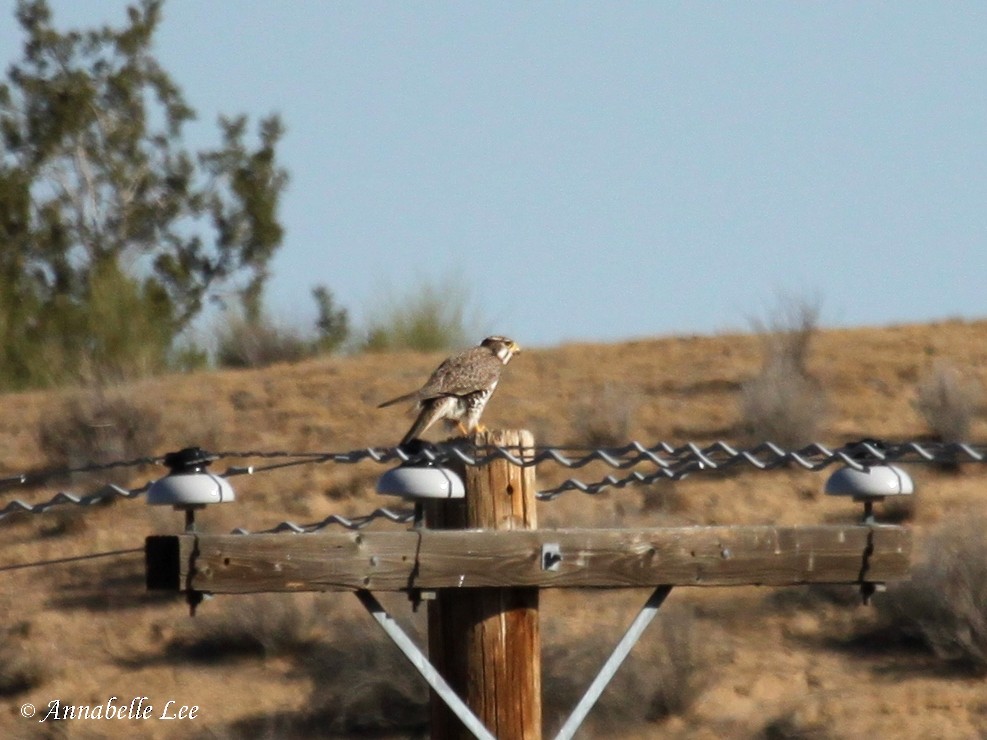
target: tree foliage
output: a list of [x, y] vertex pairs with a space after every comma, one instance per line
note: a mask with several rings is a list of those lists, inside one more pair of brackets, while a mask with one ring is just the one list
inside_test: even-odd
[[335, 351], [349, 338], [349, 315], [347, 309], [337, 306], [332, 290], [324, 285], [317, 285], [312, 290], [312, 294], [317, 306], [318, 315], [316, 321], [316, 327], [318, 334], [316, 345], [319, 351], [330, 353]]
[[9, 67], [0, 93], [0, 386], [13, 387], [65, 380], [85, 364], [98, 373], [125, 373], [162, 366], [176, 337], [220, 291], [239, 296], [246, 316], [259, 316], [268, 263], [283, 240], [277, 205], [288, 176], [276, 161], [276, 148], [284, 130], [277, 114], [259, 121], [256, 145], [248, 142], [248, 119], [243, 115], [219, 118], [221, 142], [217, 148], [193, 153], [183, 143], [183, 128], [196, 114], [152, 53], [153, 37], [161, 19], [163, 0], [144, 0], [129, 8], [124, 27], [62, 32], [55, 29], [46, 0], [19, 0], [15, 15], [24, 35], [23, 58]]
[[366, 327], [359, 349], [372, 352], [410, 350], [428, 352], [447, 350], [470, 344], [480, 332], [473, 327], [481, 322], [470, 316], [470, 296], [465, 287], [467, 282], [454, 274], [410, 286], [403, 294], [388, 288], [384, 291]]

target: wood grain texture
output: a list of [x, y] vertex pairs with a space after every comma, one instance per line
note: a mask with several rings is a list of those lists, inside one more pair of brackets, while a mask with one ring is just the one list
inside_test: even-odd
[[[436, 591], [436, 598], [428, 602], [429, 655], [435, 667], [497, 738], [528, 740], [541, 737], [541, 681], [538, 600], [539, 588], [767, 585], [881, 582], [908, 577], [912, 533], [902, 527], [875, 525], [798, 527], [732, 526], [594, 530], [537, 530], [534, 468], [521, 468], [499, 459], [485, 466], [468, 466], [460, 471], [466, 486], [466, 499], [427, 502], [425, 529], [393, 532], [338, 532], [307, 535], [181, 535], [169, 538], [149, 538], [146, 550], [148, 587], [222, 593], [317, 590]], [[462, 724], [433, 693], [431, 704], [431, 736], [443, 740], [472, 737]], [[529, 432], [499, 431], [475, 435], [475, 444], [522, 449], [534, 446]], [[556, 545], [562, 557], [556, 571], [542, 568], [542, 545]]]
[[[478, 588], [458, 590], [466, 578], [457, 579], [457, 590], [443, 588], [429, 604], [429, 651], [435, 665], [486, 727], [498, 738], [523, 740], [541, 738], [541, 693], [539, 599], [537, 587], [520, 588], [509, 579]], [[532, 530], [537, 526], [535, 468], [520, 468], [500, 459], [484, 466], [467, 466], [461, 470], [466, 490], [465, 501], [443, 512], [444, 501], [431, 504], [425, 521], [447, 527], [459, 526], [496, 534]], [[472, 735], [434, 695], [431, 704], [431, 735], [433, 739], [468, 738]], [[473, 438], [476, 446], [495, 445], [510, 449], [533, 448], [534, 441], [530, 431], [503, 430], [477, 433]], [[508, 575], [496, 557], [487, 556], [485, 567]]]
[[[590, 587], [721, 586], [875, 582], [898, 580], [908, 577], [912, 538], [910, 530], [896, 526], [854, 524], [798, 527], [734, 526], [591, 530], [449, 530], [337, 532], [306, 535], [180, 535], [163, 537], [178, 544], [148, 547], [161, 562], [148, 561], [149, 577], [159, 569], [174, 574], [160, 582], [183, 588], [215, 593], [290, 591], [461, 589], [526, 586], [542, 588]], [[541, 569], [540, 552], [543, 543], [558, 544], [563, 558], [556, 572]]]

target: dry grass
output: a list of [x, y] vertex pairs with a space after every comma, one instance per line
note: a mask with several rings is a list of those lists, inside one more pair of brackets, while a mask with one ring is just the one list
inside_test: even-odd
[[684, 513], [688, 510], [688, 503], [680, 493], [675, 481], [663, 480], [652, 484], [636, 487], [640, 497], [640, 511], [642, 515], [666, 518], [671, 518]]
[[814, 339], [818, 335], [822, 304], [820, 298], [800, 297], [790, 293], [782, 293], [777, 296], [776, 304], [768, 310], [766, 320], [755, 317], [750, 320], [751, 328], [761, 339], [763, 347], [763, 358], [765, 366], [779, 362], [789, 365], [792, 371], [803, 376], [808, 374], [809, 352]]
[[797, 709], [793, 708], [774, 718], [764, 727], [761, 737], [765, 740], [827, 740], [833, 736], [831, 730], [823, 723], [817, 720], [807, 718]]
[[741, 424], [745, 439], [750, 445], [763, 441], [771, 441], [786, 448], [797, 449], [817, 439], [822, 426], [827, 407], [823, 390], [818, 383], [800, 373], [790, 361], [779, 359], [767, 363], [759, 375], [743, 385], [740, 404]]
[[[153, 454], [160, 440], [160, 411], [146, 399], [139, 399], [123, 387], [113, 388], [99, 386], [87, 391], [79, 391], [68, 396], [54, 412], [42, 419], [38, 429], [39, 448], [45, 456], [45, 468], [68, 468], [133, 459]], [[108, 471], [102, 475], [107, 482], [122, 482], [130, 473]]]
[[923, 557], [914, 570], [910, 581], [892, 585], [877, 601], [879, 611], [885, 618], [884, 631], [903, 640], [921, 639], [943, 660], [982, 676], [987, 676], [987, 537], [987, 517], [982, 516], [950, 519], [925, 543]]
[[30, 623], [23, 622], [5, 626], [0, 631], [0, 698], [17, 696], [44, 684], [51, 674], [51, 666], [44, 663], [36, 653], [30, 641], [31, 635]]
[[281, 325], [270, 319], [264, 318], [256, 323], [250, 323], [241, 317], [233, 316], [216, 331], [216, 363], [222, 368], [261, 368], [280, 363], [298, 362], [316, 354], [318, 350], [315, 340], [304, 336], [295, 329]]
[[939, 440], [946, 442], [958, 442], [967, 440], [974, 420], [978, 413], [983, 393], [981, 384], [972, 378], [964, 377], [958, 368], [949, 362], [937, 361], [918, 384], [914, 405], [928, 427]]
[[632, 431], [640, 400], [636, 392], [612, 383], [604, 383], [576, 403], [573, 412], [573, 427], [576, 433], [569, 442], [574, 445], [598, 448], [624, 445], [632, 440]]
[[328, 737], [404, 737], [427, 736], [428, 706], [428, 689], [423, 679], [410, 667], [402, 654], [373, 624], [353, 621], [347, 624], [347, 640], [324, 645], [306, 658], [304, 668], [313, 681], [311, 709], [302, 720], [302, 728], [309, 733], [319, 732]]
[[390, 352], [398, 350], [408, 350], [424, 352], [446, 351], [476, 343], [480, 338], [475, 327], [481, 323], [474, 315], [468, 290], [464, 287], [469, 283], [455, 275], [448, 275], [431, 281], [422, 281], [398, 294], [391, 288], [383, 290], [380, 300], [373, 308], [366, 327], [362, 332], [363, 338], [357, 342], [358, 349], [371, 352]]
[[[140, 548], [147, 534], [180, 531], [181, 515], [128, 500], [117, 505], [0, 523], [0, 593], [8, 624], [31, 623], [28, 636], [12, 638], [42, 670], [41, 682], [3, 703], [0, 736], [31, 737], [16, 708], [26, 700], [40, 706], [57, 697], [86, 701], [135, 694], [201, 705], [199, 721], [178, 731], [201, 737], [349, 735], [408, 737], [420, 734], [424, 689], [348, 594], [322, 594], [299, 602], [300, 615], [278, 614], [273, 601], [228, 596], [204, 602], [193, 620], [182, 600], [150, 598], [143, 587], [141, 555], [107, 556], [76, 562], [61, 559]], [[778, 602], [774, 588], [681, 589], [663, 606], [658, 620], [680, 607], [693, 636], [692, 660], [676, 661], [662, 651], [680, 644], [653, 624], [582, 733], [588, 738], [814, 737], [822, 725], [834, 737], [977, 737], [985, 724], [983, 681], [951, 669], [951, 658], [884, 639], [847, 642], [875, 620], [875, 610], [847, 594], [803, 594]], [[391, 444], [406, 430], [407, 418], [374, 406], [421, 382], [442, 354], [386, 354], [320, 358], [273, 368], [161, 377], [118, 388], [135, 406], [149, 409], [157, 441], [133, 446], [134, 455], [158, 454], [196, 444], [208, 449], [342, 451]], [[585, 344], [528, 350], [508, 368], [483, 420], [491, 428], [535, 428], [539, 443], [563, 444], [586, 433], [572, 413], [579, 399], [610, 384], [634, 400], [631, 433], [645, 442], [738, 441], [741, 387], [763, 369], [763, 345], [757, 335], [727, 335], [646, 340], [606, 346]], [[987, 378], [987, 322], [948, 322], [935, 325], [816, 332], [807, 365], [830, 403], [815, 438], [832, 445], [866, 437], [912, 440], [928, 432], [909, 396], [932, 361], [946, 357], [981, 385]], [[787, 470], [695, 476], [648, 491], [629, 488], [590, 498], [574, 492], [538, 507], [542, 526], [647, 526], [673, 519], [694, 524], [811, 524], [858, 519], [857, 506], [821, 494], [826, 474]], [[363, 462], [358, 466], [313, 465], [236, 478], [237, 503], [208, 509], [197, 518], [204, 531], [227, 532], [237, 525], [260, 530], [287, 518], [320, 519], [331, 513], [357, 515], [394, 502], [376, 497], [371, 484], [381, 466]], [[644, 600], [640, 593], [617, 590], [544, 594], [541, 611], [545, 644], [559, 660], [549, 671], [562, 683], [546, 682], [546, 708], [572, 709], [555, 694], [578, 693]], [[26, 393], [0, 396], [0, 476], [52, 465], [57, 455], [39, 445], [38, 427], [72, 415], [64, 404], [70, 394]], [[910, 468], [923, 505], [909, 515], [919, 541], [953, 514], [960, 518], [987, 505], [987, 467], [967, 464], [961, 477], [922, 465]], [[253, 649], [224, 660], [192, 660], [185, 651], [214, 629], [227, 656], [243, 634], [257, 640]], [[541, 489], [573, 476], [592, 482], [613, 471], [596, 465], [575, 471], [544, 464], [537, 470]], [[177, 732], [168, 722], [83, 729], [87, 732], [165, 738]], [[229, 608], [258, 603], [260, 624], [244, 626]], [[13, 489], [3, 499], [47, 500], [53, 489]], [[968, 435], [976, 441], [987, 434], [984, 418], [973, 416]], [[89, 416], [64, 437], [86, 439]], [[64, 462], [91, 456], [86, 449], [65, 452]], [[403, 619], [410, 609], [398, 598], [393, 612]], [[965, 577], [957, 570], [951, 581], [961, 593]], [[101, 484], [99, 476], [74, 490]]]
[[767, 321], [752, 320], [752, 324], [762, 341], [762, 362], [760, 372], [742, 385], [740, 401], [741, 429], [750, 444], [769, 441], [788, 448], [798, 448], [815, 440], [823, 426], [827, 405], [825, 388], [809, 373], [809, 353], [813, 340], [818, 332], [819, 304], [783, 296]]
[[291, 594], [255, 594], [239, 597], [224, 597], [221, 604], [210, 604], [201, 618], [194, 621], [167, 645], [167, 654], [174, 659], [185, 659], [203, 662], [217, 662], [246, 657], [262, 658], [308, 651], [315, 644], [316, 630], [319, 621], [313, 609], [304, 609]]
[[[608, 727], [625, 726], [658, 727], [670, 718], [684, 716], [700, 695], [710, 675], [709, 669], [721, 660], [713, 644], [706, 640], [693, 608], [673, 600], [665, 604], [604, 691], [585, 722], [592, 736], [602, 736]], [[571, 633], [551, 632], [546, 636], [543, 665], [544, 706], [543, 711], [546, 736], [552, 736], [566, 719], [604, 663], [633, 614], [619, 615], [612, 623], [597, 625], [593, 640], [577, 638]]]

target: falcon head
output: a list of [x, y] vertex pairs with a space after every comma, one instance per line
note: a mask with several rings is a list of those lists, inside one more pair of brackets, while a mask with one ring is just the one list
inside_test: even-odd
[[486, 338], [482, 341], [480, 346], [486, 347], [501, 360], [501, 362], [505, 365], [509, 362], [512, 356], [521, 352], [521, 348], [511, 339], [501, 336], [491, 336]]

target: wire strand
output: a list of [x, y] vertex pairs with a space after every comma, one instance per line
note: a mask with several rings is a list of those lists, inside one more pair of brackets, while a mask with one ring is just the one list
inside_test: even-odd
[[[817, 442], [795, 450], [787, 450], [768, 441], [749, 449], [738, 449], [721, 440], [705, 446], [689, 442], [676, 446], [663, 442], [647, 446], [635, 441], [619, 447], [600, 448], [540, 446], [477, 446], [461, 441], [432, 445], [427, 443], [395, 447], [370, 447], [346, 452], [234, 450], [205, 455], [209, 461], [258, 459], [272, 461], [262, 465], [231, 465], [220, 476], [231, 477], [277, 471], [309, 464], [397, 463], [412, 466], [460, 465], [483, 466], [500, 459], [525, 468], [549, 463], [575, 470], [599, 463], [627, 473], [623, 476], [608, 475], [589, 484], [571, 477], [557, 487], [538, 492], [538, 500], [549, 502], [572, 490], [593, 496], [608, 489], [678, 480], [687, 476], [720, 472], [739, 467], [760, 473], [794, 465], [813, 472], [838, 464], [859, 470], [890, 463], [937, 463], [941, 464], [980, 463], [987, 461], [987, 445], [980, 443], [921, 443], [916, 441], [898, 442], [868, 439], [831, 449]], [[90, 506], [112, 498], [136, 499], [153, 485], [149, 482], [129, 491], [111, 483], [84, 497], [60, 491], [47, 501], [31, 504], [15, 499], [0, 509], [0, 520], [17, 513], [40, 514], [60, 505]], [[285, 521], [263, 532], [315, 532], [334, 525], [356, 530], [381, 519], [396, 523], [412, 522], [413, 513], [380, 508], [366, 515], [351, 517], [333, 514], [318, 522], [301, 525]], [[76, 473], [95, 473], [114, 469], [164, 463], [167, 456], [154, 456], [2, 478], [0, 488], [24, 485]], [[246, 533], [247, 529], [239, 528], [233, 532]], [[647, 472], [633, 469], [648, 466]]]

